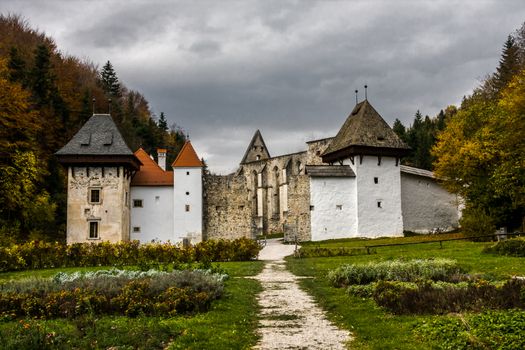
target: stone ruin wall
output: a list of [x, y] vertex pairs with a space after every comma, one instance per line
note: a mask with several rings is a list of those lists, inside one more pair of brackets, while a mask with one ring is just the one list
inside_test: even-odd
[[243, 175], [237, 175], [233, 174], [224, 176], [207, 174], [203, 176], [203, 239], [234, 239], [243, 237], [254, 238], [254, 234], [252, 226], [252, 217], [253, 205], [249, 198], [254, 195], [246, 187], [246, 180]]
[[[323, 163], [320, 156], [333, 138], [309, 142], [307, 151], [274, 157], [269, 159], [242, 164], [236, 173], [228, 175], [214, 175], [208, 174], [204, 176], [204, 212], [204, 239], [233, 239], [241, 237], [253, 238], [258, 234], [285, 233], [290, 238], [297, 232], [298, 239], [302, 241], [311, 239], [310, 214], [310, 184], [308, 175], [305, 175], [305, 165], [322, 165]], [[261, 215], [257, 215], [257, 195], [262, 196]], [[257, 174], [262, 174], [260, 183], [258, 183]]]

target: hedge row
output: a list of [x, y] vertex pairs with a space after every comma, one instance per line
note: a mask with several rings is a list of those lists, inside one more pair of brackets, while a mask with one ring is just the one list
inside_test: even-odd
[[410, 282], [420, 280], [448, 281], [462, 279], [462, 272], [456, 261], [448, 259], [415, 259], [406, 261], [400, 260], [395, 260], [379, 262], [373, 262], [366, 264], [345, 264], [329, 272], [328, 277], [332, 284], [337, 287], [353, 285], [362, 285], [382, 280]]
[[174, 264], [213, 261], [244, 261], [256, 258], [261, 248], [254, 240], [243, 238], [233, 240], [208, 240], [186, 248], [176, 244], [141, 244], [137, 241], [116, 243], [103, 242], [99, 243], [78, 243], [70, 245], [34, 241], [9, 247], [0, 248], [0, 272], [34, 269], [66, 267], [113, 266], [121, 266], [157, 264]]
[[137, 279], [132, 276], [126, 276], [127, 272], [121, 275], [101, 274], [80, 278], [72, 279], [62, 276], [49, 280], [33, 280], [7, 283], [9, 285], [0, 285], [0, 319], [13, 319], [19, 317], [34, 317], [50, 319], [64, 317], [75, 317], [87, 314], [99, 315], [104, 314], [110, 314], [132, 316], [145, 315], [172, 316], [176, 314], [198, 312], [207, 310], [213, 300], [219, 298], [223, 290], [222, 276], [201, 271], [175, 271], [171, 273], [160, 273]]
[[479, 311], [487, 309], [502, 309], [525, 308], [525, 281], [518, 279], [510, 279], [502, 285], [495, 284], [480, 280], [474, 283], [469, 283], [466, 287], [449, 284], [445, 286], [436, 286], [431, 282], [419, 283], [415, 286], [405, 283], [382, 281], [377, 283], [373, 292], [373, 299], [378, 305], [386, 308], [394, 314], [436, 314], [457, 313], [467, 311]]
[[525, 257], [525, 239], [520, 238], [516, 239], [511, 239], [503, 241], [498, 242], [490, 247], [486, 247], [483, 251], [485, 253], [502, 255], [520, 257]]

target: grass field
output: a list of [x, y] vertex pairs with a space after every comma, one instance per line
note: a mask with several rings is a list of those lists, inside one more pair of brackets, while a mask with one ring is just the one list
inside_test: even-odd
[[[64, 319], [54, 320], [26, 320], [10, 322], [0, 322], [0, 337], [2, 341], [1, 349], [26, 349], [45, 348], [42, 344], [42, 338], [55, 343], [48, 348], [83, 348], [105, 349], [118, 346], [118, 349], [162, 349], [167, 347], [171, 349], [249, 349], [257, 342], [256, 330], [258, 319], [258, 308], [255, 296], [260, 290], [260, 283], [245, 277], [257, 274], [262, 268], [263, 262], [235, 262], [219, 264], [232, 277], [225, 283], [225, 295], [213, 303], [210, 311], [194, 315], [169, 318], [149, 317], [140, 317], [134, 318], [107, 316], [100, 317], [90, 316], [82, 317], [71, 320]], [[45, 270], [0, 274], [2, 280], [23, 278], [31, 276], [49, 277], [60, 271], [66, 270], [70, 272], [80, 269], [51, 269]]]
[[[443, 242], [443, 248], [437, 243], [376, 248], [374, 254], [323, 258], [305, 258], [299, 259], [288, 257], [287, 266], [295, 274], [314, 278], [301, 280], [302, 287], [310, 293], [328, 313], [331, 320], [354, 333], [355, 339], [351, 345], [352, 349], [427, 349], [436, 348], [437, 344], [427, 341], [418, 340], [413, 331], [414, 327], [424, 322], [427, 323], [444, 317], [442, 316], [395, 316], [381, 309], [371, 300], [348, 295], [344, 288], [335, 288], [330, 285], [326, 277], [328, 271], [347, 263], [362, 263], [402, 258], [408, 259], [442, 257], [457, 260], [460, 266], [470, 273], [483, 274], [488, 278], [503, 279], [515, 275], [525, 276], [525, 266], [523, 258], [518, 258], [488, 255], [480, 252], [487, 243], [476, 243], [464, 241], [455, 241], [451, 242]], [[309, 243], [305, 246], [316, 247], [345, 247], [349, 248], [362, 247], [366, 245], [412, 242], [437, 238], [430, 236], [423, 237], [396, 238], [368, 240], [341, 240]]]

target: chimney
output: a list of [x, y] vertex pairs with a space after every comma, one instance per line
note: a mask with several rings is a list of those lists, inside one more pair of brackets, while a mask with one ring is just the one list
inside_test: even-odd
[[165, 172], [166, 168], [166, 157], [167, 151], [168, 150], [159, 148], [157, 150], [158, 160], [158, 164]]

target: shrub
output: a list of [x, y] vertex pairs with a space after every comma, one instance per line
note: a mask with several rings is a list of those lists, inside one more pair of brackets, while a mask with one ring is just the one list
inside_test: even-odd
[[58, 274], [51, 279], [35, 279], [10, 282], [0, 285], [0, 318], [33, 317], [51, 318], [62, 317], [74, 317], [87, 314], [123, 314], [128, 316], [149, 315], [173, 315], [179, 313], [197, 312], [207, 310], [212, 301], [220, 297], [223, 291], [223, 281], [227, 276], [206, 271], [196, 271], [150, 272], [110, 270], [85, 273]]
[[304, 258], [309, 257], [328, 257], [343, 256], [362, 255], [367, 254], [366, 248], [359, 247], [357, 248], [350, 248], [342, 247], [332, 248], [316, 246], [315, 247], [309, 246], [304, 246], [299, 249], [298, 257]]
[[428, 282], [421, 282], [416, 284], [387, 281], [378, 282], [373, 292], [373, 298], [378, 305], [386, 308], [394, 314], [440, 314], [453, 312], [478, 311], [485, 309], [498, 309], [521, 308], [525, 306], [524, 294], [525, 288], [525, 280], [511, 279], [501, 285], [495, 284], [482, 280], [466, 285], [460, 285], [450, 284], [438, 285]]
[[195, 262], [228, 261], [242, 261], [255, 259], [261, 249], [255, 241], [247, 238], [241, 238], [232, 241], [220, 240], [209, 240], [185, 248], [180, 245], [170, 244], [146, 244], [140, 245], [138, 241], [114, 243], [102, 242], [97, 244], [89, 243], [78, 243], [70, 245], [33, 241], [28, 243], [6, 247], [0, 247], [0, 272], [33, 269], [64, 267], [113, 266], [128, 266], [133, 265], [148, 269], [153, 266], [157, 267], [163, 264], [185, 264]]
[[[494, 221], [485, 211], [479, 208], [472, 207], [464, 209], [460, 221], [460, 225], [462, 229], [463, 234], [467, 237], [474, 237], [493, 234], [495, 232], [496, 228]], [[488, 241], [492, 239], [489, 236], [484, 238], [473, 238], [474, 241]]]
[[441, 280], [445, 281], [457, 278], [462, 271], [454, 260], [444, 259], [417, 259], [406, 261], [396, 260], [364, 264], [365, 265], [351, 264], [342, 265], [336, 269], [329, 272], [328, 277], [332, 284], [338, 287], [356, 284], [366, 284], [382, 280], [399, 281], [403, 281], [407, 282], [421, 280]]
[[501, 255], [520, 257], [525, 257], [525, 240], [520, 238], [516, 239], [511, 239], [503, 241], [498, 242], [492, 246], [484, 248], [483, 253], [489, 253]]
[[425, 341], [431, 340], [437, 345], [439, 349], [495, 349], [508, 350], [521, 349], [525, 348], [525, 339], [523, 336], [523, 329], [525, 329], [525, 311], [519, 310], [509, 310], [505, 311], [486, 311], [482, 313], [459, 318], [460, 317], [449, 317], [436, 319], [429, 322], [424, 322], [415, 329], [415, 335]]

